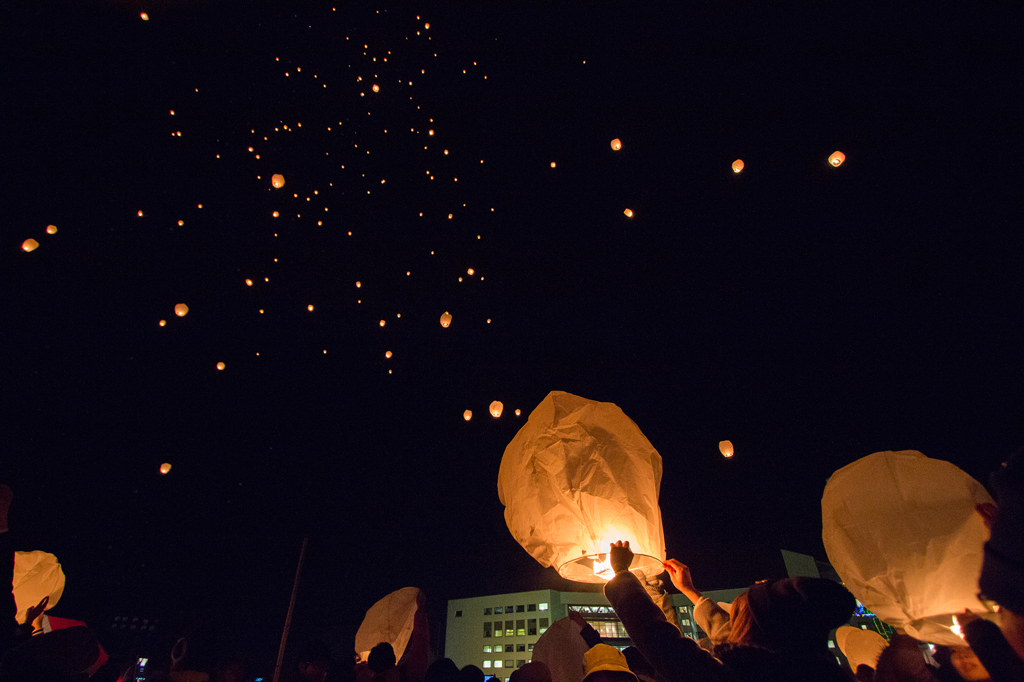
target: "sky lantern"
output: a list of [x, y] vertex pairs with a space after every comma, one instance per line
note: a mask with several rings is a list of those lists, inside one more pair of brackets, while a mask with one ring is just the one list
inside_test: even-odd
[[422, 657], [421, 669], [425, 671], [429, 646], [429, 635], [425, 604], [425, 595], [419, 588], [406, 587], [389, 594], [378, 601], [368, 610], [355, 636], [355, 650], [361, 663], [367, 661], [371, 649], [379, 643], [386, 642], [392, 646], [396, 661], [401, 661], [406, 656], [405, 666], [411, 663], [410, 658]]
[[633, 217], [633, 212], [631, 209], [627, 208], [623, 212], [626, 217], [631, 218]]
[[273, 174], [271, 180], [273, 188], [282, 188], [285, 184], [285, 179], [283, 175], [279, 174]]
[[31, 252], [38, 248], [39, 244], [36, 240], [30, 238], [25, 240], [22, 244], [22, 249], [27, 252]]
[[822, 496], [823, 541], [829, 560], [851, 593], [884, 622], [922, 641], [961, 647], [964, 641], [953, 631], [953, 615], [968, 609], [981, 614], [988, 610], [978, 599], [978, 583], [988, 531], [974, 506], [994, 501], [982, 485], [950, 462], [929, 458], [917, 451], [885, 451], [863, 457], [835, 472], [829, 479]]
[[873, 630], [866, 630], [851, 626], [842, 626], [835, 631], [835, 641], [840, 650], [847, 658], [853, 671], [860, 665], [867, 665], [875, 669], [878, 658], [884, 649], [888, 646], [888, 642], [877, 632]]
[[446, 311], [446, 312], [442, 314], [440, 318], [440, 322], [442, 327], [447, 328], [450, 324], [452, 320], [452, 316]]
[[732, 164], [732, 169], [734, 173], [740, 173], [743, 169], [745, 164], [742, 159], [735, 159]]
[[48, 234], [52, 235], [57, 233], [58, 229], [55, 225], [49, 224], [46, 229], [47, 234]]
[[658, 502], [662, 472], [662, 458], [640, 430], [616, 405], [587, 399], [561, 391], [553, 391], [530, 413], [528, 420], [505, 449], [498, 473], [498, 495], [505, 507], [504, 518], [512, 535], [541, 565], [554, 567], [563, 578], [579, 582], [602, 583], [614, 576], [608, 560], [609, 545], [618, 540], [628, 541], [636, 556], [630, 570], [652, 576], [661, 572], [665, 551], [661, 514]]
[[175, 304], [174, 310], [175, 314], [179, 317], [184, 317], [190, 311], [187, 305], [183, 303]]
[[463, 412], [463, 417], [465, 421], [470, 421], [472, 417], [472, 411], [468, 409]]
[[497, 418], [501, 416], [503, 409], [503, 404], [499, 401], [496, 400], [491, 403], [489, 407], [490, 414], [494, 417]]
[[551, 169], [556, 167], [556, 162], [552, 161], [550, 164]]
[[376, 84], [375, 83], [372, 87], [373, 92], [379, 92], [380, 87]]
[[722, 455], [727, 458], [731, 458], [734, 454], [734, 447], [731, 441], [727, 440], [724, 440], [719, 442], [719, 448]]
[[18, 622], [23, 622], [29, 608], [33, 607], [45, 597], [50, 597], [46, 610], [53, 608], [61, 598], [65, 585], [65, 577], [59, 562], [53, 554], [39, 550], [26, 552], [20, 551], [14, 552], [14, 566], [12, 590], [16, 605]]
[[621, 150], [622, 146], [621, 140], [618, 138], [614, 138], [610, 144], [612, 149], [616, 151]]
[[218, 362], [216, 365], [216, 369], [220, 371], [224, 370], [226, 366], [224, 362]]
[[279, 217], [279, 215], [280, 215], [278, 211], [274, 211], [272, 215], [275, 218]]
[[393, 356], [392, 351], [388, 350], [389, 351], [386, 351], [385, 356], [388, 360], [389, 359]]
[[521, 414], [521, 410], [516, 408], [515, 413], [516, 416], [520, 416]]
[[837, 150], [831, 154], [829, 158], [829, 162], [832, 166], [837, 167], [841, 165], [845, 160], [845, 154], [842, 152]]
[[308, 304], [310, 305], [307, 305], [307, 309], [310, 313], [311, 312], [314, 310], [314, 306], [312, 304]]
[[144, 21], [148, 21], [149, 17], [147, 13], [143, 12], [141, 13], [140, 14], [140, 18]]
[[172, 465], [166, 462], [160, 465], [159, 470], [161, 474], [165, 475], [171, 471]]

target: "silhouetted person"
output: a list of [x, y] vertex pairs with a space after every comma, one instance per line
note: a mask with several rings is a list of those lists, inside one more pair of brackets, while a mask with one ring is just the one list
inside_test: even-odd
[[458, 666], [450, 659], [446, 658], [442, 658], [437, 660], [426, 669], [425, 682], [457, 682], [459, 670]]

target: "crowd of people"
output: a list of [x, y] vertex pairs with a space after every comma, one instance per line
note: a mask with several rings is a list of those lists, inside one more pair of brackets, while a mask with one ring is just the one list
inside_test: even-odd
[[[828, 645], [831, 634], [850, 620], [856, 605], [855, 597], [841, 584], [825, 579], [797, 577], [756, 583], [736, 598], [728, 611], [696, 589], [687, 566], [674, 558], [663, 565], [670, 582], [694, 604], [694, 618], [706, 636], [700, 642], [683, 635], [651, 597], [650, 589], [629, 570], [634, 557], [628, 542], [614, 542], [608, 552], [615, 575], [605, 586], [605, 594], [633, 644], [622, 652], [610, 645], [577, 613], [569, 612], [587, 648], [578, 678], [570, 680], [552, 679], [552, 667], [536, 659], [511, 672], [510, 682], [772, 682], [784, 680], [834, 682], [957, 682], [961, 680], [1024, 681], [1024, 465], [1016, 455], [991, 475], [997, 505], [981, 505], [978, 509], [990, 531], [979, 583], [979, 596], [999, 606], [994, 618], [967, 612], [959, 614], [964, 646], [924, 648], [918, 641], [898, 631], [874, 660], [860, 663], [855, 670], [840, 665]], [[101, 645], [88, 627], [72, 627], [43, 633], [39, 626], [47, 599], [29, 608], [20, 623], [12, 591], [0, 595], [0, 682], [21, 681], [118, 680], [125, 674], [106, 662]], [[304, 645], [282, 679], [306, 682], [486, 682], [483, 670], [471, 665], [460, 668], [451, 660], [443, 657], [426, 666], [426, 647], [412, 647], [399, 659], [387, 641], [374, 647], [366, 660], [336, 661], [326, 646], [313, 642]], [[226, 659], [209, 673], [183, 667], [183, 641], [171, 652], [171, 667], [148, 675], [146, 679], [176, 682], [245, 682], [244, 662]], [[14, 550], [8, 529], [8, 511], [14, 495], [8, 487], [0, 484], [0, 558], [13, 572]]]

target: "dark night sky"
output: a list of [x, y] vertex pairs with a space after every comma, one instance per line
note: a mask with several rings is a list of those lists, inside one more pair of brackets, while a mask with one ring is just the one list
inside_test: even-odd
[[[701, 588], [736, 587], [781, 571], [780, 547], [823, 556], [819, 498], [829, 474], [860, 456], [887, 449], [914, 449], [955, 463], [980, 480], [1024, 439], [1021, 183], [1021, 11], [857, 13], [830, 2], [806, 11], [600, 3], [553, 6], [489, 3], [424, 6], [197, 2], [107, 3], [71, 10], [21, 2], [5, 23], [3, 280], [4, 444], [0, 473], [18, 495], [13, 520], [23, 546], [57, 553], [69, 578], [57, 614], [106, 625], [114, 614], [153, 614], [172, 622], [208, 621], [272, 647], [284, 614], [301, 537], [312, 537], [295, 627], [312, 633], [329, 624], [347, 644], [366, 608], [390, 590], [413, 584], [425, 588], [436, 622], [448, 598], [569, 585], [538, 565], [510, 538], [495, 490], [500, 455], [532, 408], [552, 389], [616, 403], [638, 424], [665, 459], [661, 503], [669, 554], [689, 563]], [[727, 437], [736, 444], [736, 458], [723, 460], [716, 444]], [[485, 413], [494, 398], [507, 406], [500, 420]], [[825, 163], [836, 148], [848, 156], [839, 169]], [[285, 174], [285, 188], [268, 191], [271, 173]], [[19, 247], [30, 236], [42, 245], [32, 254]]]

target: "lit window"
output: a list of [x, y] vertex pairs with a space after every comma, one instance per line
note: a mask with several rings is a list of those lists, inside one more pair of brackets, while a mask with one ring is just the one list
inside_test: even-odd
[[492, 649], [491, 645], [484, 645], [483, 650], [484, 653], [491, 653]]
[[514, 636], [515, 631], [514, 628], [514, 621], [510, 620], [505, 621], [505, 636]]
[[490, 669], [491, 667], [491, 661], [489, 660], [484, 660], [482, 666], [485, 669]]
[[536, 611], [537, 609], [537, 605], [535, 604], [528, 604], [527, 607], [527, 611], [532, 612]]
[[492, 614], [492, 610], [489, 606], [488, 608], [485, 608], [484, 613], [485, 617], [486, 615], [490, 615]]
[[503, 636], [502, 623], [499, 621], [494, 623], [494, 636], [499, 637]]
[[502, 614], [503, 612], [503, 607], [499, 606], [494, 608], [494, 613], [497, 614]]
[[540, 624], [539, 631], [541, 635], [548, 629], [549, 625], [549, 618], [541, 618], [539, 626]]
[[830, 640], [828, 643], [828, 647], [831, 649], [833, 649], [835, 648], [835, 644], [834, 642]]
[[530, 643], [526, 646], [528, 646], [528, 651], [531, 651], [531, 653], [534, 649], [534, 643]]
[[516, 620], [516, 632], [517, 636], [526, 636], [525, 620]]
[[496, 653], [500, 653], [504, 650], [503, 649], [502, 645], [495, 645], [492, 651]]
[[461, 610], [457, 610], [455, 616], [456, 617], [462, 617], [462, 612]]
[[686, 626], [690, 626], [691, 624], [690, 620], [688, 619], [681, 619], [681, 624]]
[[525, 610], [525, 606], [523, 605], [517, 605], [516, 610], [517, 613], [524, 612]]
[[498, 669], [502, 668], [502, 661], [500, 660], [495, 660], [494, 663], [494, 668]]
[[547, 611], [548, 609], [548, 603], [540, 603], [537, 608], [541, 611]]

